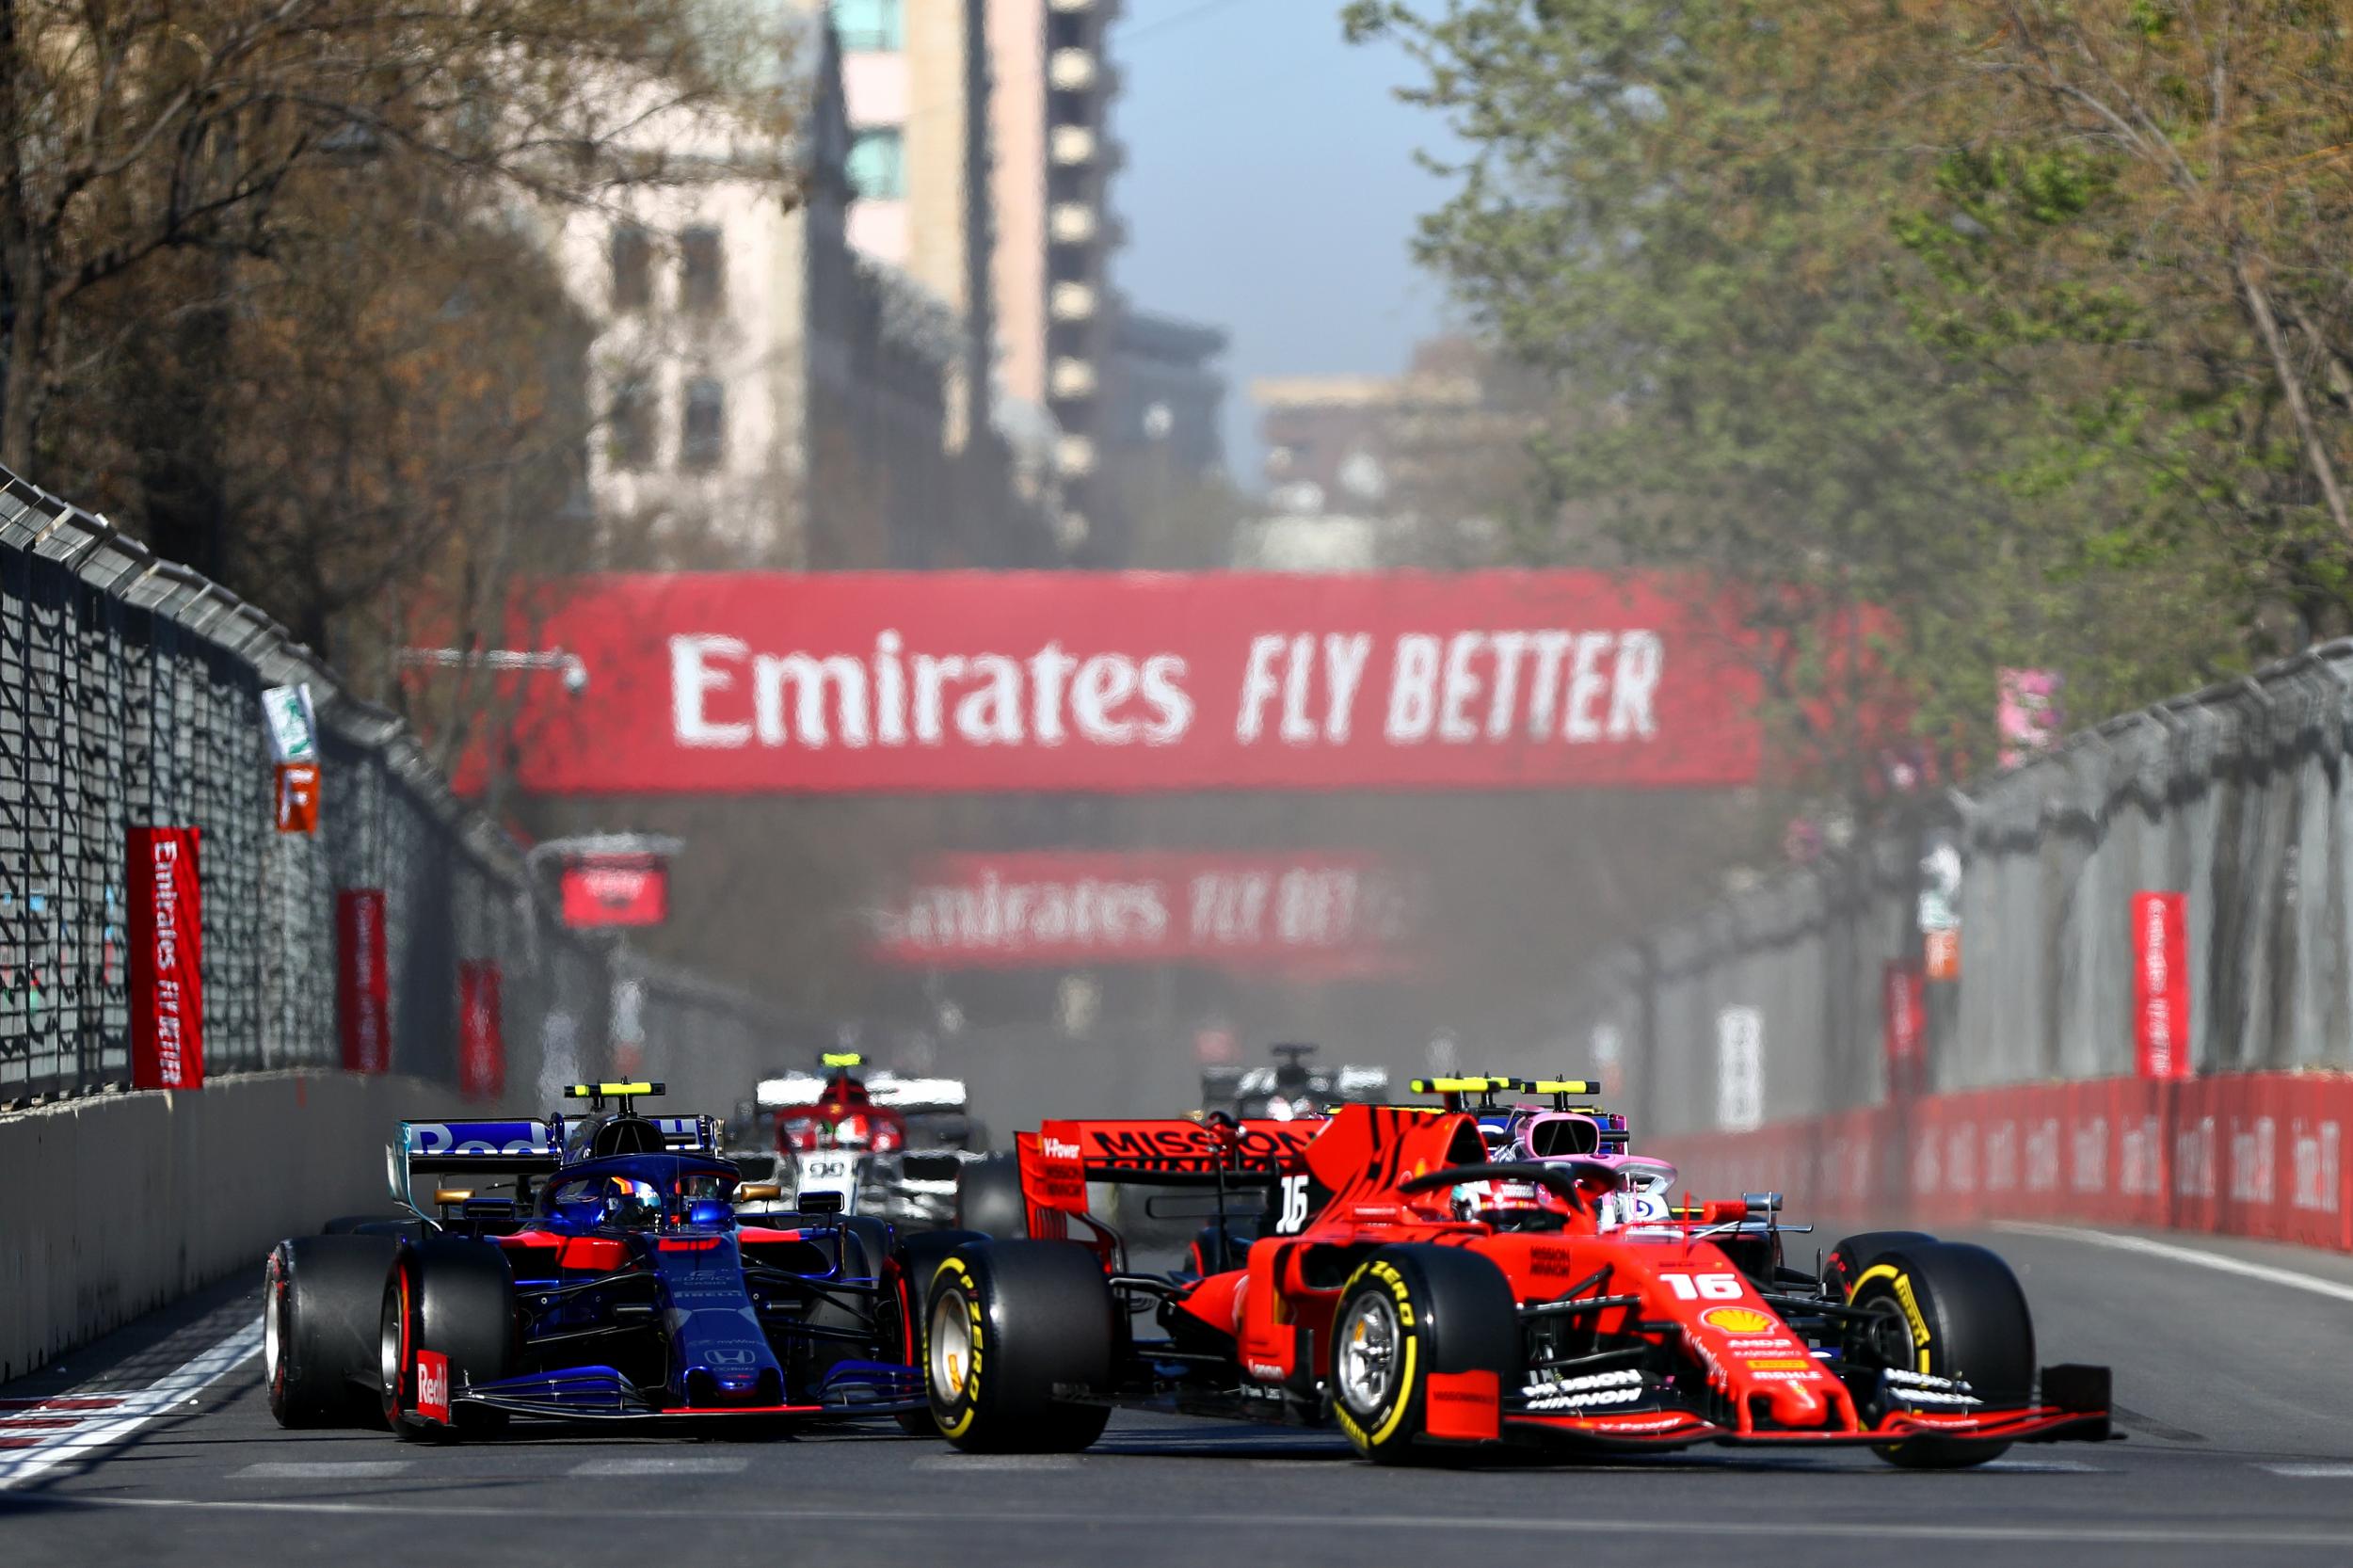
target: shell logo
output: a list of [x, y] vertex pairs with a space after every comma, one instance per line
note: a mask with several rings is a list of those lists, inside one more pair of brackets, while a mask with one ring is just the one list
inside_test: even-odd
[[1779, 1326], [1775, 1319], [1763, 1312], [1744, 1307], [1717, 1307], [1701, 1314], [1702, 1323], [1728, 1334], [1738, 1335], [1754, 1335], [1768, 1332]]

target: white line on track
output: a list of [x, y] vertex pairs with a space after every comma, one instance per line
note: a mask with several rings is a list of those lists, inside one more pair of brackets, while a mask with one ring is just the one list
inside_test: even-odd
[[917, 1470], [952, 1472], [969, 1471], [1030, 1471], [1076, 1469], [1083, 1463], [1080, 1455], [990, 1455], [935, 1454], [914, 1459], [910, 1467]]
[[388, 1479], [405, 1474], [413, 1467], [408, 1461], [351, 1461], [347, 1462], [264, 1462], [249, 1464], [230, 1473], [229, 1480], [329, 1480]]
[[2326, 1479], [2353, 1479], [2353, 1464], [2285, 1463], [2259, 1463], [2254, 1467], [2284, 1478], [2304, 1480]]
[[[2219, 1526], [2150, 1525], [1983, 1524], [1902, 1521], [1868, 1522], [1800, 1517], [1772, 1523], [1776, 1538], [2139, 1546], [2211, 1545], [2229, 1549], [2231, 1561], [2255, 1548], [2353, 1548], [2353, 1528], [2267, 1528], [2240, 1521]], [[447, 1505], [430, 1504], [432, 1518], [739, 1522], [872, 1526], [879, 1518], [873, 1509], [664, 1507], [520, 1507], [510, 1505]], [[1557, 1540], [1563, 1528], [1560, 1513], [1515, 1516], [1420, 1514], [1286, 1514], [1281, 1522], [1294, 1529], [1525, 1535]], [[124, 1497], [65, 1492], [49, 1495], [51, 1506], [303, 1515], [357, 1515], [416, 1518], [419, 1502], [274, 1501]], [[1100, 1511], [951, 1512], [890, 1509], [880, 1523], [950, 1527], [965, 1534], [989, 1527], [1095, 1528], [1105, 1522]], [[1608, 1518], [1578, 1514], [1573, 1524], [1578, 1533], [1609, 1536], [1754, 1540], [1760, 1526], [1753, 1519]], [[1145, 1528], [1195, 1528], [1199, 1513], [1121, 1514], [1122, 1524]]]
[[2083, 1227], [2021, 1221], [1996, 1222], [1993, 1228], [2008, 1232], [2084, 1242], [2237, 1275], [2304, 1291], [2343, 1302], [2353, 1303], [2353, 1286], [2290, 1270], [2136, 1236]]
[[34, 1447], [0, 1453], [0, 1491], [65, 1461], [88, 1458], [99, 1448], [119, 1443], [147, 1422], [193, 1399], [215, 1381], [261, 1351], [263, 1328], [257, 1319], [144, 1389], [121, 1395], [114, 1407], [45, 1437]]
[[610, 1457], [588, 1460], [570, 1468], [569, 1475], [579, 1478], [685, 1475], [692, 1474], [738, 1474], [748, 1468], [749, 1459], [738, 1456], [688, 1456]]

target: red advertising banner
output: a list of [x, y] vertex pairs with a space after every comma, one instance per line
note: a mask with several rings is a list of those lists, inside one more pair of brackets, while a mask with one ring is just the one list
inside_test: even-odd
[[389, 1071], [391, 1052], [385, 892], [378, 889], [343, 889], [337, 896], [338, 1006], [343, 1064], [346, 1070], [375, 1075]]
[[470, 1098], [494, 1099], [504, 1092], [504, 1064], [501, 997], [501, 970], [496, 961], [466, 960], [459, 963], [460, 1015], [458, 1076], [460, 1091]]
[[2135, 968], [2137, 1071], [2142, 1079], [2169, 1080], [2190, 1078], [2189, 964], [2185, 895], [2179, 892], [2136, 892], [2131, 909]]
[[874, 916], [874, 957], [903, 968], [1054, 968], [1130, 963], [1194, 963], [1243, 968], [1304, 968], [1321, 972], [1361, 972], [1395, 967], [1412, 922], [1414, 900], [1404, 881], [1370, 856], [1323, 852], [1293, 854], [1030, 853], [944, 855], [926, 866], [904, 896]]
[[194, 827], [141, 826], [129, 829], [127, 857], [131, 1081], [138, 1089], [198, 1089], [203, 1083], [202, 904], [200, 871], [200, 830]]
[[1902, 960], [1890, 960], [1883, 965], [1883, 1037], [1886, 1061], [1891, 1067], [1917, 1062], [1921, 1058], [1925, 1031], [1925, 972], [1921, 966]]
[[660, 926], [667, 918], [668, 867], [661, 857], [648, 855], [604, 855], [574, 857], [564, 862], [560, 879], [562, 913], [566, 925], [574, 928]]
[[516, 683], [518, 784], [544, 794], [844, 792], [1662, 788], [1747, 785], [1759, 774], [1758, 680], [1733, 642], [1731, 609], [1684, 580], [1566, 571], [1369, 575], [948, 573], [600, 575], [545, 584], [520, 608], [510, 641], [576, 656], [588, 678], [577, 695], [547, 680]]

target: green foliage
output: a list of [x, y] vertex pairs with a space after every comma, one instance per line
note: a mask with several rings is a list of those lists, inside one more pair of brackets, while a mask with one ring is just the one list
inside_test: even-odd
[[[1977, 760], [1986, 758], [1998, 668], [2057, 666], [2080, 722], [2294, 648], [2342, 625], [2348, 541], [2331, 520], [2319, 480], [2353, 410], [2353, 376], [2339, 359], [2353, 315], [2343, 268], [2283, 269], [2284, 239], [2315, 263], [2344, 236], [2327, 225], [2349, 133], [2342, 72], [2316, 69], [2344, 41], [2346, 7], [2100, 0], [1987, 9], [1860, 0], [1452, 0], [1443, 8], [1359, 0], [1343, 16], [1351, 36], [1400, 39], [1423, 69], [1404, 96], [1443, 115], [1467, 149], [1451, 200], [1423, 222], [1419, 251], [1498, 345], [1547, 373], [1557, 392], [1543, 451], [1548, 522], [1518, 536], [1528, 556], [1698, 568], [1709, 581], [1745, 586], [1753, 627], [1773, 632], [1775, 714], [1840, 783], [1883, 738], [1854, 718], [1858, 663], [1820, 645], [1844, 610], [1877, 606], [1895, 630], [1872, 664], [1906, 683], [1921, 735]], [[2299, 336], [2287, 369], [2252, 329], [2257, 291]], [[2242, 198], [2208, 169], [2248, 182], [2256, 153], [2295, 172]]]

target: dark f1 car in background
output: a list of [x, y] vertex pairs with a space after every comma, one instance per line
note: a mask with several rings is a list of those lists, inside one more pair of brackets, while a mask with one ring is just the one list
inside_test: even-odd
[[1287, 1120], [1323, 1117], [1342, 1104], [1377, 1102], [1388, 1094], [1390, 1076], [1386, 1067], [1348, 1064], [1332, 1069], [1310, 1061], [1320, 1048], [1308, 1043], [1279, 1043], [1268, 1048], [1276, 1060], [1273, 1065], [1209, 1067], [1202, 1074], [1202, 1115], [1223, 1113], [1241, 1120]]
[[[2108, 1435], [2106, 1368], [2037, 1365], [2029, 1310], [2012, 1272], [1992, 1252], [1902, 1232], [1851, 1237], [1833, 1249], [1823, 1277], [1788, 1267], [1773, 1195], [1676, 1205], [1660, 1220], [1620, 1201], [1643, 1176], [1609, 1156], [1494, 1160], [1476, 1115], [1464, 1111], [1349, 1105], [1324, 1122], [1048, 1122], [1018, 1141], [1026, 1236], [965, 1245], [940, 1262], [926, 1290], [924, 1362], [935, 1417], [952, 1443], [972, 1449], [1080, 1449], [1101, 1433], [1112, 1407], [1340, 1427], [1365, 1457], [1384, 1463], [1514, 1446], [1590, 1452], [1658, 1450], [1703, 1443], [1867, 1446], [1897, 1465], [1949, 1468], [1986, 1462], [2012, 1444]], [[1223, 1233], [1245, 1207], [1264, 1216], [1235, 1267], [1157, 1274], [1131, 1270], [1121, 1235], [1087, 1211], [1088, 1183], [1193, 1184], [1192, 1199]], [[1484, 1194], [1523, 1185], [1538, 1201], [1488, 1208]]]
[[[494, 1431], [514, 1416], [574, 1421], [703, 1418], [775, 1424], [889, 1415], [910, 1430], [930, 1430], [913, 1344], [913, 1286], [960, 1240], [951, 1233], [913, 1238], [813, 1200], [808, 1213], [737, 1219], [736, 1205], [775, 1198], [712, 1153], [716, 1130], [710, 1117], [644, 1117], [631, 1104], [660, 1084], [609, 1083], [567, 1090], [591, 1103], [586, 1116], [402, 1124], [387, 1160], [398, 1217], [335, 1222], [328, 1234], [281, 1240], [267, 1259], [264, 1313], [269, 1405], [283, 1426], [386, 1421], [405, 1435]], [[419, 1192], [418, 1177], [469, 1182]]]

